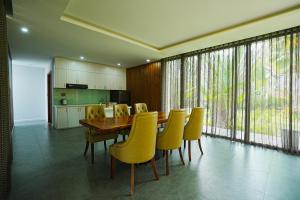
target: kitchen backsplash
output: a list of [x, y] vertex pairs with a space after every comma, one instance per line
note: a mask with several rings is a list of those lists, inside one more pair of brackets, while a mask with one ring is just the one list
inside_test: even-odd
[[75, 89], [61, 89], [55, 88], [53, 91], [53, 104], [56, 105], [61, 105], [60, 101], [63, 97], [63, 94], [65, 94], [65, 99], [67, 100], [67, 104], [70, 105], [92, 104], [97, 104], [101, 102], [105, 103], [109, 101], [110, 99], [110, 91], [108, 90], [95, 90]]

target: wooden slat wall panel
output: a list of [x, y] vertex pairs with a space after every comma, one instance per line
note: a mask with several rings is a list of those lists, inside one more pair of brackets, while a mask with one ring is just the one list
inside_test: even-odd
[[0, 199], [5, 199], [10, 189], [10, 175], [11, 157], [12, 159], [11, 150], [11, 123], [10, 119], [11, 115], [10, 104], [9, 77], [9, 62], [8, 64], [9, 57], [8, 50], [7, 31], [7, 27], [6, 18], [3, 1], [0, 1], [0, 111], [0, 170]]
[[161, 111], [161, 65], [160, 61], [155, 63], [152, 63], [132, 68], [127, 69], [127, 88], [131, 93], [131, 103], [132, 107], [135, 103], [146, 103], [149, 111]]

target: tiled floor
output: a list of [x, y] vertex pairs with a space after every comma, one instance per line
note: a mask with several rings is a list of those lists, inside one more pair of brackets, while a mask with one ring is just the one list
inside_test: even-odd
[[187, 155], [187, 150], [184, 150], [185, 167], [181, 165], [178, 153], [175, 150], [171, 156], [171, 167], [170, 176], [166, 177], [164, 173], [164, 162], [161, 158], [157, 163], [160, 176], [160, 181], [155, 181], [150, 166], [146, 165], [139, 165], [136, 171], [136, 185], [134, 197], [129, 196], [129, 189], [130, 166], [121, 163], [117, 164], [115, 179], [111, 180], [109, 176], [110, 162], [109, 155], [104, 151], [103, 143], [96, 144], [95, 164], [93, 165], [82, 156], [85, 144], [83, 128], [63, 130], [53, 130], [44, 125], [16, 127], [13, 138], [14, 152], [14, 159], [12, 169], [12, 189], [9, 199], [16, 199], [128, 199], [206, 199], [210, 200], [219, 199], [241, 200], [248, 199], [255, 200], [270, 199], [300, 199], [300, 157], [285, 154], [281, 152], [210, 137], [202, 136], [204, 155], [200, 156], [197, 143], [193, 143], [192, 162], [188, 164]]

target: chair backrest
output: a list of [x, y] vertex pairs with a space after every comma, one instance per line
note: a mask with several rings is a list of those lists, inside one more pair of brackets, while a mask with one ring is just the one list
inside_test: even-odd
[[129, 116], [128, 107], [128, 105], [126, 104], [117, 104], [113, 106], [113, 115], [114, 117]]
[[147, 106], [146, 103], [136, 103], [134, 106], [135, 110], [135, 114], [141, 113], [148, 112]]
[[106, 117], [105, 115], [104, 106], [102, 105], [90, 105], [85, 107], [85, 119], [90, 120], [94, 120], [101, 119]]
[[200, 139], [200, 138], [202, 134], [203, 122], [204, 112], [204, 108], [198, 107], [194, 108], [193, 108], [188, 122], [185, 127], [184, 132], [184, 139], [193, 140], [195, 140]]
[[163, 143], [162, 145], [167, 149], [175, 149], [180, 147], [182, 143], [184, 127], [185, 119], [186, 115], [186, 111], [182, 109], [178, 110], [171, 110], [167, 121], [166, 126], [163, 132], [162, 133], [162, 137], [164, 137], [162, 141]]
[[140, 113], [135, 115], [133, 119], [133, 122], [131, 130], [128, 139], [125, 141], [127, 150], [126, 155], [127, 153], [126, 157], [130, 157], [127, 159], [131, 161], [134, 163], [142, 163], [148, 161], [154, 157], [155, 153], [156, 142], [157, 128], [157, 124], [158, 116], [157, 112], [148, 112], [146, 113]]

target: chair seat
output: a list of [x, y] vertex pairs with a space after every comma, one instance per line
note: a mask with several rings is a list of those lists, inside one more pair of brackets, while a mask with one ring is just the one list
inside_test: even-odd
[[94, 131], [93, 131], [90, 133], [88, 129], [85, 133], [86, 133], [86, 139], [88, 142], [92, 143], [108, 140], [112, 139], [116, 139], [118, 137], [117, 133], [108, 133], [104, 134]]

